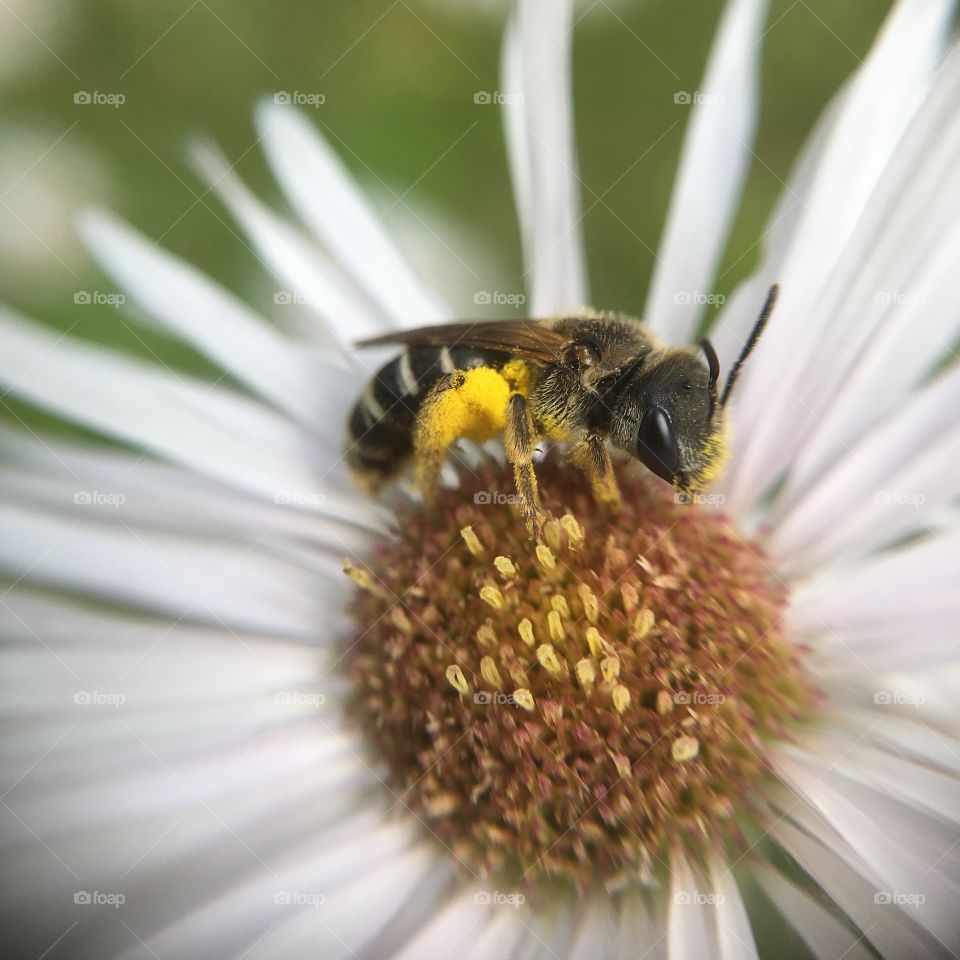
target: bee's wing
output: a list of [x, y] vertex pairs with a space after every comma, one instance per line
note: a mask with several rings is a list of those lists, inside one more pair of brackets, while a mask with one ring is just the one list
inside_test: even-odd
[[494, 350], [541, 362], [564, 362], [564, 350], [570, 342], [569, 337], [552, 329], [549, 321], [520, 319], [518, 320], [468, 321], [428, 326], [394, 332], [378, 337], [361, 341], [358, 346], [375, 346], [389, 344], [444, 347], [463, 347]]

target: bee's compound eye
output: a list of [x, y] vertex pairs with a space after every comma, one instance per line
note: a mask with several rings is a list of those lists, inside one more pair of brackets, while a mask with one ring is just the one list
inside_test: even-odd
[[677, 475], [680, 467], [678, 446], [672, 424], [666, 412], [661, 407], [651, 407], [645, 414], [639, 428], [637, 440], [637, 456], [645, 466], [662, 479], [671, 482]]

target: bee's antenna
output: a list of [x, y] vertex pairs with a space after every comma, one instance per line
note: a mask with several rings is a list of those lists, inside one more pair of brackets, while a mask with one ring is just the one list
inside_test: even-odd
[[700, 346], [703, 351], [707, 361], [709, 374], [709, 386], [710, 396], [709, 419], [712, 420], [717, 401], [717, 385], [720, 374], [720, 364], [715, 350], [711, 343], [708, 339], [704, 338], [700, 340]]
[[720, 402], [720, 408], [725, 407], [739, 375], [740, 369], [756, 345], [771, 315], [777, 300], [780, 284], [774, 283], [770, 288], [762, 310], [739, 356], [729, 372]]

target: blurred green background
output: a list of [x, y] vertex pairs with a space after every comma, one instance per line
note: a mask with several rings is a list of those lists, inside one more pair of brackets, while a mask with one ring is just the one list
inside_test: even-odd
[[[326, 102], [306, 111], [374, 195], [429, 281], [464, 305], [466, 289], [522, 290], [520, 253], [498, 109], [473, 105], [475, 91], [497, 89], [499, 43], [508, 3], [494, 0], [351, 0], [347, 3], [292, 0], [258, 3], [229, 0], [82, 0], [5, 0], [0, 6], [0, 96], [5, 129], [0, 142], [0, 296], [11, 305], [53, 324], [191, 369], [203, 364], [156, 333], [131, 328], [114, 307], [74, 304], [76, 291], [111, 291], [71, 234], [75, 211], [90, 203], [111, 206], [152, 237], [206, 270], [270, 315], [278, 313], [269, 292], [276, 289], [234, 234], [229, 216], [185, 161], [184, 146], [191, 135], [210, 134], [257, 193], [279, 204], [279, 195], [255, 142], [250, 106], [278, 90], [323, 93]], [[577, 128], [593, 303], [604, 308], [641, 311], [690, 108], [674, 104], [674, 91], [697, 89], [722, 5], [695, 0], [587, 2], [579, 4], [574, 53]], [[800, 145], [825, 101], [864, 56], [889, 5], [875, 0], [774, 0], [764, 50], [762, 119], [750, 181], [716, 290], [726, 294], [755, 265], [757, 238]], [[122, 107], [74, 103], [77, 91], [124, 94]], [[453, 254], [431, 240], [420, 219], [450, 240]]]

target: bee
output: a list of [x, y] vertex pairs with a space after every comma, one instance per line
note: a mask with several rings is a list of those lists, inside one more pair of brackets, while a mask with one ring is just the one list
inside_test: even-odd
[[615, 509], [621, 500], [607, 444], [634, 457], [688, 500], [717, 477], [726, 459], [725, 409], [742, 366], [760, 338], [775, 305], [779, 287], [773, 286], [721, 393], [718, 355], [707, 338], [700, 341], [700, 349], [663, 346], [649, 329], [628, 316], [589, 310], [550, 319], [452, 323], [401, 331], [361, 342], [360, 346], [403, 344], [406, 350], [379, 370], [355, 405], [349, 419], [346, 461], [359, 482], [373, 493], [413, 455], [416, 485], [428, 500], [436, 488], [448, 448], [460, 438], [482, 442], [502, 435], [524, 521], [533, 539], [538, 540], [544, 517], [533, 462], [537, 441], [548, 439], [569, 443], [568, 458], [585, 473], [597, 502]]

